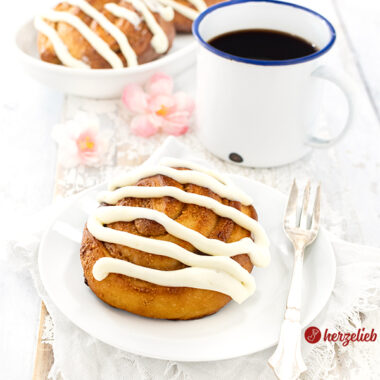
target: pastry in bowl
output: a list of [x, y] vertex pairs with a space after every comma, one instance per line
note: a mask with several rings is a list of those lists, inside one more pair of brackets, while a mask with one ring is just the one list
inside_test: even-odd
[[226, 0], [157, 0], [162, 3], [172, 7], [175, 12], [174, 21], [175, 27], [177, 32], [184, 33], [191, 33], [192, 29], [192, 24], [193, 22], [199, 14], [209, 7], [215, 4], [225, 1]]
[[34, 23], [38, 33], [38, 50], [42, 60], [48, 62], [76, 68], [87, 68], [100, 69], [130, 67], [152, 61], [167, 53], [172, 44], [175, 34], [173, 9], [153, 0], [122, 0], [118, 1], [102, 0], [68, 0], [59, 4], [52, 10], [47, 10], [36, 17]]
[[143, 166], [111, 182], [109, 190], [98, 194], [100, 205], [90, 217], [84, 230], [80, 254], [86, 283], [97, 296], [109, 305], [146, 317], [184, 320], [198, 318], [215, 313], [231, 300], [242, 303], [255, 291], [254, 277], [250, 274], [254, 265], [267, 266], [270, 260], [268, 239], [263, 229], [257, 221], [257, 215], [249, 196], [234, 186], [229, 179], [199, 165], [174, 159], [165, 159], [155, 166]]

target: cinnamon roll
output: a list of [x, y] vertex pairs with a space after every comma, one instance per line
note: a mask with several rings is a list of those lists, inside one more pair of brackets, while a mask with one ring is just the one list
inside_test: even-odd
[[175, 34], [173, 9], [159, 3], [155, 0], [122, 0], [118, 1], [102, 0], [68, 0], [59, 4], [52, 10], [47, 10], [35, 18], [35, 26], [38, 31], [38, 49], [42, 60], [52, 63], [78, 68], [92, 68], [97, 69], [131, 67], [154, 60], [167, 53], [172, 44]]
[[184, 33], [191, 33], [192, 29], [192, 24], [193, 22], [199, 14], [209, 7], [215, 4], [225, 1], [226, 0], [159, 0], [161, 3], [172, 7], [175, 12], [174, 22], [175, 26], [177, 32]]
[[215, 313], [231, 300], [242, 303], [255, 291], [254, 277], [250, 274], [254, 266], [268, 266], [270, 259], [268, 238], [257, 220], [257, 214], [249, 196], [237, 188], [228, 178], [201, 166], [173, 159], [164, 159], [158, 166], [144, 166], [113, 181], [108, 190], [99, 194], [100, 207], [90, 217], [84, 230], [80, 254], [86, 283], [99, 298], [110, 305], [145, 317], [184, 320], [198, 318]]

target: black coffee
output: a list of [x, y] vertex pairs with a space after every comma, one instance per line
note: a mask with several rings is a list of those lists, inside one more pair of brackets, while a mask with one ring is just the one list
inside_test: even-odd
[[240, 30], [227, 33], [218, 36], [208, 41], [210, 45], [223, 52], [239, 57], [260, 60], [269, 60], [278, 61], [304, 57], [318, 51], [315, 46], [303, 38], [287, 33], [274, 30], [264, 29], [251, 29], [247, 30]]

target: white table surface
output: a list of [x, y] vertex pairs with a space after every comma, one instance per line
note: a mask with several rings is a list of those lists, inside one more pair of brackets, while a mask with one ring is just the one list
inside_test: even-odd
[[[330, 62], [344, 69], [355, 82], [358, 96], [358, 117], [351, 132], [338, 146], [327, 151], [313, 153], [321, 158], [321, 168], [312, 168], [314, 177], [324, 182], [327, 195], [334, 194], [333, 199], [326, 199], [335, 209], [344, 228], [337, 229], [343, 239], [380, 247], [380, 69], [380, 3], [376, 0], [306, 0], [298, 2], [311, 7], [328, 17], [336, 27], [338, 34], [338, 42], [335, 53]], [[0, 14], [0, 33], [2, 52], [1, 56], [0, 85], [0, 193], [1, 226], [16, 223], [25, 215], [31, 215], [51, 202], [55, 168], [56, 148], [50, 136], [51, 127], [67, 115], [69, 109], [75, 108], [82, 101], [64, 95], [39, 85], [22, 72], [14, 58], [12, 41], [13, 33], [18, 24], [35, 13], [40, 6], [55, 4], [55, 1], [44, 0], [28, 1], [9, 2]], [[27, 379], [31, 377], [37, 333], [40, 302], [31, 282], [23, 275], [8, 271], [6, 265], [1, 264], [0, 272], [0, 379]], [[281, 188], [274, 178], [290, 174], [295, 166], [268, 171], [257, 171], [258, 177], [264, 180], [274, 173], [270, 184]], [[339, 99], [338, 95], [332, 92], [331, 99]], [[350, 219], [354, 219], [359, 223], [351, 226]], [[331, 167], [325, 164], [331, 161]]]

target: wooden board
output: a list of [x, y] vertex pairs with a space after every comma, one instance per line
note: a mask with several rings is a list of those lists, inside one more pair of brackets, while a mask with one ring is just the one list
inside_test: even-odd
[[41, 303], [40, 320], [39, 325], [38, 336], [35, 359], [33, 375], [32, 380], [43, 380], [47, 379], [50, 370], [53, 364], [54, 360], [54, 356], [52, 347], [51, 342], [47, 341], [43, 338], [43, 334], [44, 330], [49, 314], [43, 301]]
[[[32, 380], [46, 380], [48, 377], [51, 368], [54, 362], [54, 354], [52, 344], [54, 337], [48, 338], [43, 334], [49, 321], [50, 316], [48, 311], [43, 301], [41, 301], [41, 305], [39, 322], [37, 343], [35, 357], [33, 375]], [[65, 195], [63, 189], [59, 187], [60, 180], [64, 174], [63, 169], [57, 164], [56, 171], [56, 177], [54, 189], [54, 199], [61, 197]]]

